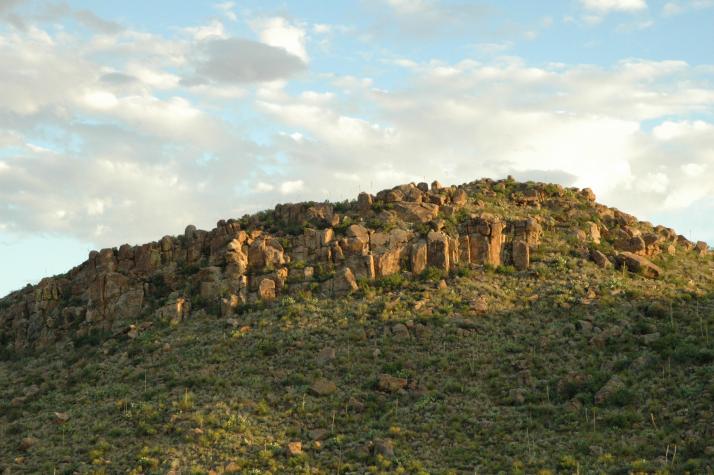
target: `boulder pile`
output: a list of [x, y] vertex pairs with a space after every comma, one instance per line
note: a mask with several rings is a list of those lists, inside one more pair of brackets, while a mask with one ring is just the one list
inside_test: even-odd
[[[110, 335], [141, 319], [159, 319], [175, 325], [190, 317], [192, 308], [211, 308], [228, 319], [242, 306], [259, 302], [269, 302], [295, 291], [307, 291], [333, 297], [358, 291], [360, 283], [399, 274], [417, 276], [432, 268], [446, 274], [462, 266], [474, 267], [511, 265], [518, 271], [527, 271], [546, 231], [557, 233], [560, 228], [583, 222], [570, 232], [584, 254], [602, 268], [618, 266], [654, 279], [664, 272], [649, 260], [661, 254], [691, 251], [703, 256], [710, 251], [705, 243], [692, 243], [671, 229], [643, 223], [621, 211], [597, 204], [592, 190], [575, 190], [547, 184], [516, 184], [512, 179], [497, 181], [485, 179], [458, 186], [443, 186], [438, 182], [401, 185], [375, 194], [360, 193], [355, 201], [340, 204], [320, 203], [279, 204], [274, 210], [247, 217], [220, 221], [210, 232], [188, 225], [181, 236], [166, 236], [158, 241], [138, 246], [125, 245], [91, 252], [86, 261], [62, 276], [49, 278], [0, 299], [0, 342], [17, 350], [42, 347], [67, 337], [76, 338], [98, 331]], [[565, 216], [561, 223], [547, 216], [546, 210], [554, 216]], [[505, 214], [506, 205], [510, 205], [519, 212]], [[505, 206], [486, 205], [484, 199]]]

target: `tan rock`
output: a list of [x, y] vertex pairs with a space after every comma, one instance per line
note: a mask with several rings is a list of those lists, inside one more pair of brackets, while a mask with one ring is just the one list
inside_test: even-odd
[[460, 207], [464, 206], [468, 201], [468, 195], [465, 190], [461, 189], [457, 189], [457, 190], [452, 197], [452, 202], [455, 206]]
[[662, 269], [654, 264], [646, 258], [630, 252], [622, 252], [615, 257], [619, 268], [625, 266], [629, 271], [640, 274], [648, 278], [659, 278], [663, 273]]
[[18, 448], [20, 451], [27, 451], [29, 450], [36, 445], [39, 441], [37, 438], [31, 437], [26, 437], [21, 440], [19, 445]]
[[374, 280], [376, 276], [375, 263], [373, 255], [357, 255], [346, 258], [345, 265], [351, 268], [356, 279], [363, 279]]
[[403, 248], [396, 248], [394, 249], [390, 249], [385, 251], [380, 254], [374, 255], [375, 265], [375, 269], [377, 277], [385, 277], [400, 272], [400, 262], [403, 251]]
[[249, 267], [254, 270], [264, 270], [267, 268], [273, 269], [277, 268], [285, 263], [284, 251], [278, 240], [273, 238], [261, 237], [253, 242], [248, 251]]
[[408, 222], [415, 222], [426, 223], [437, 217], [439, 210], [439, 206], [435, 204], [430, 203], [398, 202], [393, 204], [393, 209], [399, 218]]
[[520, 240], [513, 242], [513, 256], [514, 266], [519, 270], [525, 270], [529, 268], [530, 262], [530, 250], [527, 242]]
[[140, 316], [143, 307], [144, 297], [144, 293], [142, 288], [137, 289], [128, 290], [117, 298], [116, 302], [111, 307], [111, 312], [115, 320], [133, 320]]
[[325, 378], [320, 378], [315, 380], [311, 386], [310, 390], [314, 395], [321, 396], [327, 396], [332, 394], [337, 391], [337, 387], [335, 383]]
[[581, 190], [580, 194], [587, 200], [591, 202], [595, 202], [596, 200], [596, 196], [594, 192], [589, 188], [584, 188], [586, 189]]
[[66, 412], [54, 412], [54, 420], [55, 424], [62, 425], [66, 423], [70, 420], [70, 414]]
[[293, 442], [288, 443], [286, 449], [287, 455], [290, 456], [297, 456], [302, 454], [302, 443], [299, 441], [291, 441]]
[[359, 288], [352, 270], [348, 266], [337, 271], [333, 280], [333, 295], [338, 296], [344, 295], [355, 291]]
[[383, 391], [388, 392], [396, 392], [405, 388], [408, 383], [407, 379], [395, 377], [387, 374], [380, 374], [378, 378], [378, 388]]
[[419, 275], [426, 269], [427, 265], [427, 244], [425, 240], [420, 240], [411, 245], [410, 260], [410, 268], [413, 275]]
[[586, 225], [586, 232], [588, 236], [589, 240], [596, 244], [600, 244], [601, 240], [601, 235], [599, 226], [593, 222], [587, 222]]
[[269, 302], [275, 300], [277, 296], [276, 293], [276, 285], [274, 280], [267, 278], [265, 278], [260, 281], [258, 288], [258, 298], [262, 301]]
[[336, 351], [334, 347], [326, 347], [321, 350], [318, 354], [317, 359], [318, 364], [324, 365], [336, 359]]
[[639, 254], [644, 254], [646, 251], [646, 244], [641, 236], [635, 236], [630, 238], [618, 239], [614, 244], [615, 249], [626, 252], [630, 253]]
[[187, 319], [190, 313], [190, 302], [186, 299], [182, 297], [169, 298], [169, 302], [165, 305], [156, 310], [155, 315], [156, 318], [163, 321], [167, 321], [173, 325], [177, 324]]
[[593, 249], [590, 253], [591, 258], [596, 265], [602, 268], [608, 268], [612, 267], [612, 264], [605, 254], [598, 250]]
[[450, 265], [449, 242], [448, 237], [445, 233], [437, 231], [430, 231], [427, 236], [427, 262], [429, 266], [448, 272], [450, 269]]
[[387, 203], [393, 203], [400, 202], [404, 200], [404, 194], [399, 190], [391, 190], [386, 192], [384, 196], [384, 201]]
[[373, 201], [372, 196], [367, 193], [363, 192], [358, 195], [358, 210], [360, 215], [364, 216], [370, 213], [372, 209]]

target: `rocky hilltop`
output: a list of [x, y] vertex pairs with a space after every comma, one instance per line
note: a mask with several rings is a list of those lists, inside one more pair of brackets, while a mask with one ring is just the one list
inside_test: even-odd
[[714, 345], [714, 255], [705, 243], [694, 243], [669, 228], [641, 221], [626, 213], [597, 203], [592, 191], [510, 179], [483, 179], [456, 186], [406, 184], [344, 202], [283, 204], [254, 215], [219, 222], [210, 232], [189, 225], [181, 236], [166, 236], [156, 242], [94, 251], [75, 268], [0, 299], [0, 473], [259, 474], [398, 474], [711, 473], [714, 468]]
[[565, 238], [568, 246], [560, 251], [589, 259], [602, 268], [623, 269], [657, 279], [664, 271], [651, 260], [662, 254], [694, 253], [705, 256], [710, 250], [705, 242], [692, 243], [673, 229], [640, 221], [625, 212], [596, 203], [594, 192], [541, 183], [517, 183], [512, 178], [496, 181], [484, 179], [456, 186], [443, 186], [438, 182], [400, 185], [373, 195], [361, 192], [356, 200], [339, 203], [278, 204], [274, 209], [238, 219], [221, 220], [210, 232], [188, 225], [183, 234], [138, 246], [125, 245], [91, 252], [87, 260], [64, 275], [46, 278], [0, 300], [0, 343], [15, 351], [46, 347], [55, 342], [95, 334], [110, 336], [156, 319], [177, 324], [199, 309], [213, 310], [228, 319], [243, 306], [270, 301], [293, 292], [309, 291], [330, 298], [359, 290], [360, 283], [403, 273], [416, 277], [429, 270], [446, 274], [463, 266], [509, 267], [526, 274], [544, 234], [551, 233]]

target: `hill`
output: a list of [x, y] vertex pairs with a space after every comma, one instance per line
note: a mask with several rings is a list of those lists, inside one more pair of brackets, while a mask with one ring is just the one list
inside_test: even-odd
[[49, 278], [0, 299], [0, 469], [7, 473], [595, 473], [710, 473], [714, 468], [714, 345], [714, 257], [705, 243], [693, 243], [670, 228], [640, 221], [624, 212], [598, 204], [592, 191], [541, 183], [483, 179], [457, 186], [407, 184], [345, 202], [284, 204], [255, 215], [219, 222], [211, 232], [188, 226], [182, 236], [166, 236], [157, 242], [91, 252], [87, 261], [63, 275]]

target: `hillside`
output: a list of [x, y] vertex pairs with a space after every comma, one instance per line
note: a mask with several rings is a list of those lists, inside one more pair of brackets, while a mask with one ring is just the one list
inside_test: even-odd
[[508, 180], [483, 179], [457, 186], [408, 184], [346, 202], [284, 204], [255, 215], [222, 221], [210, 232], [188, 226], [182, 236], [166, 236], [157, 242], [91, 252], [88, 260], [63, 275], [48, 278], [0, 299], [0, 472], [5, 473], [483, 473], [712, 473], [714, 462], [714, 257], [705, 242], [693, 243], [672, 229], [644, 222], [624, 212], [598, 204], [591, 190]]

